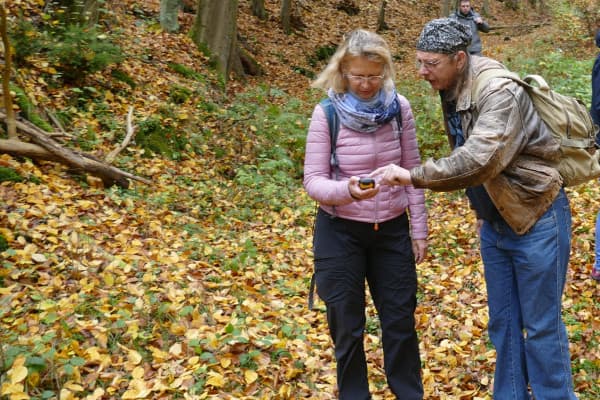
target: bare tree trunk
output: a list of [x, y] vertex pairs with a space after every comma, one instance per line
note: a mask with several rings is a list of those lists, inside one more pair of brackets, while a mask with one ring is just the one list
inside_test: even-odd
[[491, 11], [489, 3], [489, 0], [483, 0], [482, 5], [481, 12], [484, 16], [488, 17], [491, 15]]
[[385, 9], [387, 4], [387, 0], [382, 0], [379, 13], [377, 27], [377, 32], [380, 32], [388, 29], [388, 26], [385, 21]]
[[441, 7], [441, 13], [442, 17], [446, 17], [450, 15], [451, 11], [451, 4], [452, 0], [442, 0]]
[[16, 123], [14, 111], [12, 105], [12, 99], [10, 91], [10, 80], [12, 64], [11, 49], [7, 32], [7, 14], [3, 3], [0, 3], [0, 28], [4, 49], [5, 56], [3, 74], [3, 80], [2, 84], [3, 92], [4, 104], [6, 108], [6, 117], [8, 139], [17, 139]]
[[292, 4], [292, 0], [282, 0], [281, 10], [280, 14], [281, 22], [284, 33], [291, 34], [291, 18]]
[[178, 17], [179, 11], [182, 5], [180, 0], [160, 0], [160, 13], [159, 18], [160, 24], [162, 29], [168, 32], [177, 32], [179, 29]]
[[264, 4], [264, 0], [252, 0], [251, 2], [252, 14], [262, 20], [265, 20], [267, 16]]
[[238, 0], [232, 0], [225, 1], [219, 0], [198, 0], [196, 17], [190, 33], [191, 38], [198, 47], [202, 51], [208, 56], [215, 65], [217, 71], [223, 75], [226, 82], [238, 55], [237, 46], [237, 12]]

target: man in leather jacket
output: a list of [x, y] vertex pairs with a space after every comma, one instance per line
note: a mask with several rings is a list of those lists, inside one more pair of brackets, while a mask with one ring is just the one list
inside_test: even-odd
[[453, 150], [450, 155], [436, 160], [430, 159], [421, 165], [408, 170], [392, 164], [377, 169], [372, 174], [381, 185], [408, 185], [440, 191], [465, 189], [478, 218], [478, 229], [487, 290], [489, 314], [488, 333], [497, 353], [494, 386], [494, 400], [530, 400], [532, 395], [539, 400], [575, 400], [570, 362], [568, 338], [561, 314], [562, 299], [570, 253], [571, 227], [571, 213], [560, 174], [552, 165], [559, 155], [559, 145], [539, 116], [524, 88], [508, 78], [497, 77], [485, 82], [479, 94], [472, 94], [473, 81], [482, 71], [492, 68], [505, 68], [499, 62], [485, 57], [471, 56], [467, 50], [471, 36], [469, 27], [449, 18], [431, 20], [425, 26], [418, 40], [416, 55], [420, 76], [440, 93], [447, 134]]
[[481, 15], [473, 10], [470, 0], [460, 0], [459, 9], [450, 15], [450, 18], [456, 19], [457, 21], [470, 27], [472, 36], [470, 44], [467, 49], [470, 54], [477, 55], [481, 55], [482, 49], [482, 43], [478, 32], [480, 31], [486, 33], [490, 31], [489, 25], [482, 19]]

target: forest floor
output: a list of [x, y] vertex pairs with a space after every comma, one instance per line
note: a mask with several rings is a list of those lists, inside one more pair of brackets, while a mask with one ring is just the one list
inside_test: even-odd
[[[316, 95], [309, 90], [310, 73], [318, 73], [324, 62], [311, 63], [317, 48], [337, 45], [344, 33], [356, 27], [375, 28], [380, 1], [356, 0], [361, 12], [353, 17], [335, 8], [339, 0], [298, 0], [303, 27], [286, 36], [279, 27], [279, 0], [265, 0], [269, 18], [262, 22], [249, 14], [249, 0], [240, 0], [239, 29], [241, 40], [265, 70], [263, 76], [230, 79], [225, 96], [219, 89], [208, 62], [187, 36], [194, 14], [180, 13], [181, 32], [165, 34], [158, 25], [159, 0], [108, 0], [105, 5], [111, 16], [106, 25], [122, 36], [121, 46], [130, 56], [118, 66], [135, 79], [135, 88], [113, 80], [108, 72], [97, 73], [80, 87], [56, 86], [46, 78], [52, 70], [44, 60], [33, 57], [30, 65], [19, 70], [18, 81], [41, 110], [68, 110], [74, 116], [68, 129], [83, 136], [92, 132], [101, 144], [93, 150], [99, 158], [110, 150], [103, 142], [117, 143], [129, 106], [135, 106], [134, 125], [165, 112], [174, 86], [189, 86], [202, 95], [180, 104], [162, 123], [181, 130], [215, 132], [196, 154], [184, 154], [178, 161], [146, 157], [135, 145], [120, 154], [119, 166], [152, 180], [153, 186], [134, 185], [131, 189], [103, 188], [59, 165], [0, 155], [0, 166], [13, 168], [28, 179], [0, 184], [0, 230], [11, 248], [0, 256], [0, 397], [15, 399], [269, 399], [335, 399], [335, 365], [322, 302], [310, 313], [305, 306], [312, 267], [311, 229], [314, 207], [297, 181], [289, 198], [281, 199], [273, 192], [271, 201], [288, 204], [275, 212], [268, 204], [244, 212], [246, 188], [238, 182], [235, 169], [258, 162], [248, 156], [253, 132], [238, 133], [236, 124], [210, 119], [200, 106], [220, 106], [236, 95], [264, 85], [310, 102]], [[487, 311], [483, 276], [471, 214], [465, 200], [458, 195], [427, 193], [430, 228], [430, 258], [419, 266], [419, 304], [416, 315], [427, 400], [491, 400], [494, 352], [486, 335]], [[582, 400], [600, 398], [600, 287], [589, 280], [593, 251], [594, 216], [600, 205], [598, 185], [593, 183], [569, 190], [573, 214], [573, 250], [564, 303], [577, 391]], [[535, 10], [506, 11], [502, 2], [491, 1], [490, 25], [504, 28], [482, 35], [485, 54], [506, 61], [535, 47], [539, 40], [550, 41], [567, 53], [591, 59], [596, 52], [593, 43], [562, 41], [565, 33]], [[417, 79], [414, 58], [414, 43], [424, 23], [438, 14], [440, 1], [389, 0], [385, 19], [390, 29], [383, 32], [397, 61], [397, 81], [400, 93], [404, 81]], [[374, 400], [393, 399], [386, 386], [376, 314], [369, 304], [365, 342]], [[11, 15], [39, 18], [43, 0], [15, 0], [8, 5]], [[209, 82], [205, 87], [174, 72], [173, 63], [200, 73]], [[243, 139], [235, 148], [221, 148], [220, 138], [235, 135]], [[92, 97], [93, 106], [77, 108], [82, 91]], [[307, 104], [306, 119], [314, 105]]]

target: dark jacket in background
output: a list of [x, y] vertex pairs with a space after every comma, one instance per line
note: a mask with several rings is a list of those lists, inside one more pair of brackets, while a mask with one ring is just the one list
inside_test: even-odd
[[485, 33], [489, 32], [490, 28], [488, 24], [485, 21], [480, 24], [475, 23], [475, 19], [480, 18], [480, 14], [471, 9], [468, 14], [465, 15], [460, 12], [460, 10], [457, 10], [448, 17], [458, 20], [461, 23], [470, 27], [472, 34], [472, 39], [471, 43], [468, 48], [469, 53], [472, 54], [481, 55], [482, 49], [482, 44], [479, 35], [478, 31], [481, 31]]

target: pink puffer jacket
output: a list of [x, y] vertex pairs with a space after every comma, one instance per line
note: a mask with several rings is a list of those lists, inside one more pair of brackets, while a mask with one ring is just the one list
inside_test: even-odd
[[399, 140], [396, 119], [381, 127], [374, 133], [363, 133], [351, 130], [340, 124], [336, 148], [336, 152], [339, 163], [338, 181], [336, 181], [330, 163], [330, 138], [327, 120], [323, 109], [319, 104], [314, 109], [307, 137], [304, 170], [304, 186], [309, 196], [318, 202], [321, 208], [330, 214], [351, 220], [372, 223], [380, 223], [394, 218], [404, 213], [408, 207], [410, 217], [411, 235], [412, 239], [426, 239], [428, 233], [424, 191], [410, 186], [392, 186], [382, 185], [379, 193], [371, 199], [357, 201], [352, 198], [348, 189], [348, 179], [352, 176], [366, 176], [376, 168], [394, 163], [408, 169], [421, 164], [416, 136], [414, 119], [410, 105], [406, 98], [399, 95], [402, 112], [403, 130]]

